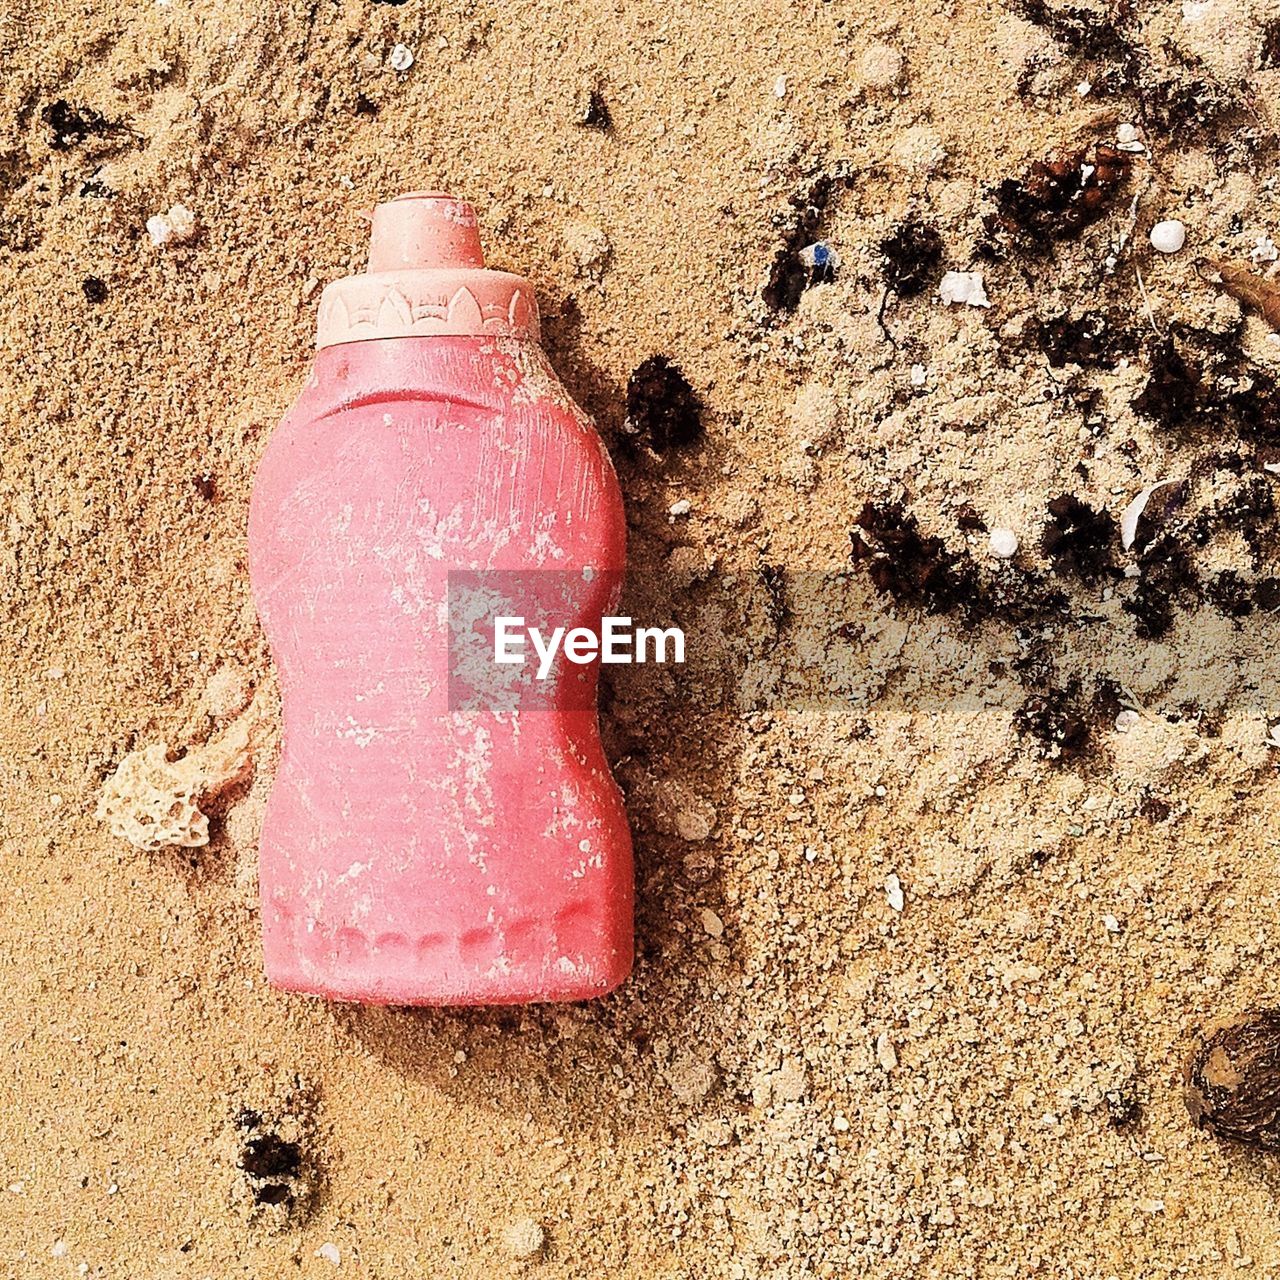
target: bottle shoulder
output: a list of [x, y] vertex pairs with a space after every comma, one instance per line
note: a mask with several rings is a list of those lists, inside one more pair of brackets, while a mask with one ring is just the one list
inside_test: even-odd
[[591, 422], [569, 398], [539, 350], [524, 343], [525, 351], [456, 352], [452, 366], [438, 359], [399, 362], [394, 379], [386, 360], [367, 361], [358, 368], [319, 360], [313, 376], [271, 437], [258, 467], [250, 508], [250, 545], [281, 538], [310, 538], [314, 524], [355, 529], [374, 520], [385, 534], [392, 522], [408, 527], [427, 521], [473, 531], [476, 538], [489, 528], [515, 551], [526, 542], [532, 545], [553, 526], [569, 559], [598, 543], [614, 550], [626, 541], [621, 494], [607, 450]]

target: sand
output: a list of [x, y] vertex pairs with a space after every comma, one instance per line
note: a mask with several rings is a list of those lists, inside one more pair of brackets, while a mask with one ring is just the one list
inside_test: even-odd
[[[1274, 272], [1257, 240], [1280, 232], [1274, 180], [1280, 6], [1222, 0], [1125, 8], [980, 5], [431, 3], [90, 5], [9, 0], [0, 14], [0, 938], [0, 1273], [10, 1277], [399, 1277], [1198, 1276], [1280, 1274], [1279, 1165], [1195, 1131], [1180, 1098], [1180, 1062], [1202, 1020], [1277, 998], [1268, 970], [1277, 910], [1275, 533], [1270, 329], [1215, 284], [1207, 258]], [[580, 1007], [424, 1012], [331, 1006], [271, 992], [259, 975], [254, 846], [279, 738], [276, 686], [247, 590], [244, 524], [255, 459], [308, 369], [318, 286], [361, 265], [367, 207], [400, 191], [439, 185], [476, 202], [493, 261], [536, 282], [550, 359], [614, 450], [632, 524], [631, 612], [688, 628], [690, 664], [609, 677], [601, 717], [637, 835], [639, 959], [634, 979], [608, 1000]], [[253, 743], [252, 767], [209, 805], [209, 844], [141, 851], [98, 816], [104, 786], [132, 751], [204, 749], [211, 742]], [[678, 364], [704, 406], [704, 439], [655, 453], [624, 422], [628, 375], [654, 354]], [[882, 243], [927, 222], [942, 246], [918, 282], [887, 267]], [[821, 238], [838, 254], [834, 278], [782, 299], [800, 249]], [[1169, 477], [1130, 550], [1121, 547], [1119, 515], [1144, 486]], [[943, 304], [942, 270], [981, 272], [990, 307]], [[155, 245], [145, 224], [178, 204], [195, 216], [192, 232]], [[1069, 188], [1090, 164], [1079, 199], [1046, 211], [1044, 160]], [[1157, 255], [1146, 232], [1171, 217], [1188, 228], [1181, 253]], [[1093, 346], [1068, 326], [1088, 312], [1107, 318]], [[1017, 534], [1012, 561], [990, 555], [990, 530]], [[1128, 123], [1145, 149], [1108, 158]], [[593, 88], [612, 125], [583, 126]]]

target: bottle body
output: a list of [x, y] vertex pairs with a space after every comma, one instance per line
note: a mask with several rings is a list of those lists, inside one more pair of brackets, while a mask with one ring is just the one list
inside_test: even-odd
[[472, 334], [360, 340], [321, 349], [311, 382], [271, 439], [258, 471], [250, 511], [250, 571], [254, 594], [281, 681], [283, 749], [260, 840], [260, 878], [265, 964], [273, 985], [335, 998], [384, 1003], [487, 1003], [579, 999], [607, 992], [629, 973], [632, 955], [632, 862], [625, 812], [600, 745], [594, 703], [595, 667], [573, 672], [578, 696], [516, 711], [481, 699], [460, 706], [450, 693], [449, 574], [553, 572], [574, 585], [563, 626], [599, 626], [624, 567], [625, 523], [616, 477], [593, 426], [567, 399], [536, 342]]

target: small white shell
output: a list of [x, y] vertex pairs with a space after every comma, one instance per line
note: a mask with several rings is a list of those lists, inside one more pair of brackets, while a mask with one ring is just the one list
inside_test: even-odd
[[992, 555], [1001, 559], [1009, 559], [1017, 553], [1019, 546], [1019, 541], [1015, 532], [1009, 529], [999, 528], [991, 530], [989, 537], [989, 550]]
[[1147, 486], [1128, 504], [1121, 516], [1120, 527], [1123, 548], [1127, 551], [1132, 547], [1136, 537], [1138, 523], [1152, 495], [1162, 487], [1177, 482], [1176, 478], [1167, 478]]
[[1150, 243], [1157, 251], [1167, 254], [1177, 253], [1184, 247], [1186, 236], [1186, 228], [1180, 220], [1165, 220], [1154, 225], [1150, 232]]

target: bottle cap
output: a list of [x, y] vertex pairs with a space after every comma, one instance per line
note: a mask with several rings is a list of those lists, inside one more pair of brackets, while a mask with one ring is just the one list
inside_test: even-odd
[[537, 306], [532, 285], [521, 276], [485, 268], [475, 211], [469, 203], [440, 192], [412, 192], [377, 206], [373, 212], [368, 271], [330, 283], [320, 298], [316, 344], [321, 348], [355, 341], [412, 336], [459, 335], [502, 336], [538, 341], [539, 328]]

